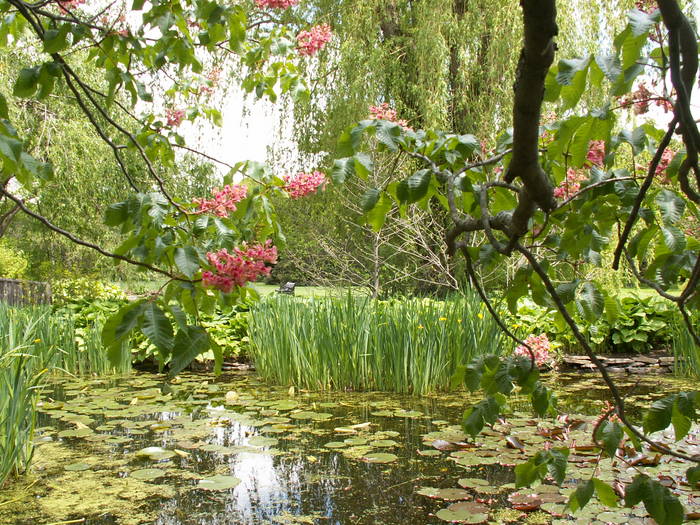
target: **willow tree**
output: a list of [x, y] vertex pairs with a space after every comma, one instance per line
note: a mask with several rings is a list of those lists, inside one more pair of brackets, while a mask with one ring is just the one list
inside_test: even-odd
[[[337, 138], [348, 122], [368, 118], [370, 106], [386, 103], [413, 128], [440, 129], [457, 133], [473, 133], [481, 137], [484, 149], [494, 148], [496, 132], [507, 125], [512, 103], [512, 88], [519, 49], [516, 44], [522, 37], [522, 25], [516, 15], [519, 1], [487, 2], [483, 0], [445, 0], [427, 1], [393, 0], [378, 2], [371, 0], [311, 0], [305, 4], [309, 13], [328, 21], [337, 36], [332, 49], [307, 68], [314, 79], [310, 100], [292, 104], [289, 113], [294, 139], [292, 151], [277, 151], [277, 163], [282, 167], [323, 162], [337, 153]], [[609, 3], [566, 0], [561, 7], [561, 37], [558, 44], [564, 53], [572, 54], [589, 52], [624, 24], [624, 11], [634, 3], [630, 0], [611, 7]], [[287, 256], [301, 268], [308, 259], [326, 260], [329, 252], [319, 245], [348, 246], [347, 237], [339, 238], [334, 232], [345, 228], [326, 228], [320, 232], [308, 226], [294, 228], [294, 220], [282, 206], [280, 215], [283, 223], [292, 226]], [[368, 240], [377, 238], [368, 225], [358, 224], [354, 229], [354, 251], [371, 256]], [[448, 221], [438, 208], [431, 204], [434, 213], [408, 218], [413, 225], [425, 217], [424, 229], [447, 228]], [[416, 246], [412, 249], [419, 259], [445, 261], [444, 244], [436, 243], [431, 246]], [[332, 207], [339, 220], [346, 222], [353, 212], [339, 200], [331, 205], [326, 198], [324, 208]], [[413, 167], [408, 161], [401, 170], [379, 174], [378, 179], [393, 175], [397, 181]], [[387, 221], [387, 237], [393, 227], [404, 227], [390, 217]], [[594, 89], [585, 95], [590, 100], [600, 99], [600, 93]], [[455, 279], [449, 272], [444, 285], [450, 288]], [[324, 237], [314, 250], [311, 238]], [[443, 264], [433, 267], [435, 274], [443, 273]], [[312, 269], [306, 276], [321, 279]], [[390, 164], [377, 158], [376, 166]]]

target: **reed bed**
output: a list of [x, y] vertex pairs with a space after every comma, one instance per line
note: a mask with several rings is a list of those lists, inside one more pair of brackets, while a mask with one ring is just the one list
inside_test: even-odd
[[252, 358], [259, 374], [268, 381], [315, 390], [380, 390], [421, 394], [448, 389], [456, 366], [467, 363], [476, 356], [493, 353], [500, 354], [509, 345], [476, 296], [471, 294], [454, 296], [444, 301], [428, 299], [393, 299], [385, 302], [350, 294], [341, 298], [297, 298], [282, 296], [269, 297], [252, 308], [249, 325]]
[[52, 372], [59, 371], [74, 375], [104, 375], [116, 373], [126, 373], [130, 371], [130, 361], [121, 363], [115, 370], [109, 363], [106, 352], [101, 343], [100, 337], [101, 327], [99, 323], [83, 328], [77, 328], [71, 317], [53, 315], [50, 306], [33, 306], [17, 308], [0, 303], [0, 354], [14, 348], [23, 348], [27, 354], [33, 356], [36, 369], [47, 369]]
[[45, 370], [37, 370], [34, 356], [27, 354], [20, 348], [0, 354], [0, 488], [10, 476], [20, 474], [27, 469], [33, 454], [33, 439], [36, 422], [38, 396]]
[[[700, 350], [687, 327], [681, 318], [677, 318], [673, 324], [671, 329], [672, 333], [672, 342], [671, 344], [674, 357], [674, 375], [696, 378], [700, 378]], [[694, 312], [691, 316], [691, 320], [696, 333], [700, 332], [700, 314]]]

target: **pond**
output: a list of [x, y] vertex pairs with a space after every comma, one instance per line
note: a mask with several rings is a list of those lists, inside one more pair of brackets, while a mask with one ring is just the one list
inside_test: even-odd
[[[597, 380], [557, 376], [559, 404], [571, 414], [558, 420], [534, 419], [524, 399], [513, 398], [510, 415], [473, 441], [458, 426], [467, 399], [464, 394], [443, 394], [426, 397], [399, 396], [386, 393], [311, 393], [267, 386], [248, 373], [213, 377], [186, 373], [168, 384], [158, 375], [138, 374], [123, 379], [57, 380], [44, 391], [32, 474], [0, 493], [0, 523], [120, 525], [341, 524], [538, 523], [650, 523], [644, 507], [608, 509], [594, 500], [573, 519], [563, 505], [579, 479], [588, 479], [597, 467], [599, 479], [629, 481], [641, 464], [650, 475], [661, 475], [693, 513], [700, 508], [700, 493], [681, 483], [685, 465], [659, 458], [652, 451], [638, 455], [632, 468], [622, 461], [600, 460], [590, 443], [591, 423], [602, 407], [605, 389]], [[547, 443], [570, 448], [568, 476], [562, 487], [547, 484], [531, 489], [515, 491], [513, 468]], [[650, 377], [621, 383], [629, 402], [646, 400], [682, 386], [670, 380]], [[682, 445], [687, 452], [700, 453], [695, 429]]]

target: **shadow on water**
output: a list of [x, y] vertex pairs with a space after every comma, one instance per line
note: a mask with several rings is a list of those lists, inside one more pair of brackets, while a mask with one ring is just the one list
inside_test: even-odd
[[[33, 499], [10, 509], [0, 507], [0, 522], [21, 525], [77, 520], [90, 525], [154, 523], [164, 525], [304, 524], [411, 524], [444, 523], [434, 514], [451, 502], [432, 499], [416, 493], [418, 487], [454, 488], [459, 478], [482, 478], [496, 488], [514, 482], [511, 465], [458, 463], [448, 458], [455, 445], [443, 451], [432, 445], [436, 438], [454, 442], [465, 440], [458, 426], [467, 398], [453, 394], [419, 398], [382, 393], [310, 394], [267, 387], [249, 375], [228, 375], [214, 380], [209, 376], [185, 375], [178, 384], [164, 384], [157, 375], [140, 374], [130, 378], [92, 381], [58, 381], [44, 392], [36, 461], [39, 471]], [[593, 415], [599, 413], [606, 392], [594, 378], [559, 376], [557, 382], [562, 408]], [[674, 388], [668, 381], [655, 378], [651, 381], [624, 381], [621, 388], [631, 399]], [[222, 490], [204, 490], [199, 480], [221, 477], [238, 485]], [[491, 490], [490, 504], [506, 503], [505, 496]], [[528, 411], [527, 401], [514, 399], [511, 408]], [[479, 494], [471, 493], [462, 499], [475, 500]], [[517, 459], [518, 450], [508, 452]]]

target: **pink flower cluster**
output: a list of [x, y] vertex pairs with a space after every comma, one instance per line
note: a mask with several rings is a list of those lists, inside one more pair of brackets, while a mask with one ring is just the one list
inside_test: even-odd
[[236, 204], [246, 198], [248, 188], [244, 185], [226, 185], [221, 189], [215, 189], [212, 191], [213, 199], [194, 199], [194, 202], [200, 206], [196, 213], [212, 213], [217, 216], [222, 217], [227, 217], [229, 213], [236, 210]]
[[659, 177], [664, 175], [662, 182], [667, 183], [671, 180], [666, 176], [665, 172], [676, 153], [667, 147], [663, 152], [660, 160], [655, 170], [655, 175]]
[[299, 3], [299, 0], [255, 0], [257, 7], [262, 8], [282, 9], [286, 9], [295, 5]]
[[167, 125], [170, 127], [178, 127], [182, 122], [185, 116], [185, 111], [181, 109], [166, 109], [166, 115]]
[[[553, 355], [550, 343], [546, 334], [542, 334], [538, 336], [531, 334], [524, 340], [531, 348], [535, 358], [535, 364], [539, 367], [544, 365], [548, 366], [552, 366], [554, 362], [554, 355]], [[526, 346], [520, 345], [515, 349], [514, 354], [526, 357], [530, 359], [531, 355]]]
[[639, 10], [648, 13], [655, 11], [657, 7], [655, 0], [636, 0], [635, 3], [635, 7]]
[[[621, 99], [620, 103], [622, 108], [629, 108], [631, 105], [635, 114], [638, 115], [646, 114], [649, 110], [649, 104], [653, 101], [655, 105], [663, 108], [664, 112], [673, 111], [673, 105], [669, 99], [663, 96], [656, 95], [646, 87], [646, 83], [641, 83], [636, 91], [635, 91]], [[654, 80], [651, 85], [655, 85]]]
[[300, 31], [296, 38], [297, 38], [297, 42], [298, 52], [300, 55], [311, 56], [315, 54], [323, 48], [330, 40], [332, 36], [331, 27], [327, 24], [323, 24], [312, 27], [310, 31]]
[[286, 182], [284, 189], [290, 196], [293, 199], [299, 198], [316, 192], [318, 188], [326, 184], [326, 178], [324, 173], [315, 170], [314, 172], [310, 173], [301, 172], [294, 176], [286, 175], [281, 178]]
[[83, 4], [88, 0], [58, 0], [58, 5], [61, 10], [65, 11], [69, 9], [74, 9]]
[[568, 199], [580, 190], [580, 184], [586, 177], [583, 172], [575, 170], [572, 168], [568, 168], [566, 177], [553, 192], [554, 197], [560, 199]]
[[601, 167], [603, 166], [605, 157], [605, 142], [602, 140], [594, 140], [589, 143], [589, 148], [586, 159], [591, 165]]
[[261, 276], [270, 274], [270, 265], [277, 263], [277, 250], [268, 239], [264, 245], [257, 244], [250, 247], [234, 248], [234, 253], [229, 253], [226, 249], [207, 253], [207, 258], [210, 264], [215, 268], [215, 272], [208, 271], [202, 272], [202, 282], [205, 287], [212, 287], [229, 294], [235, 286], [244, 286], [247, 282], [254, 281]]
[[396, 123], [407, 130], [412, 129], [408, 126], [408, 122], [404, 119], [398, 119], [397, 111], [389, 106], [389, 104], [385, 102], [377, 106], [370, 106], [369, 109], [370, 114], [369, 118], [373, 120], [383, 120]]

